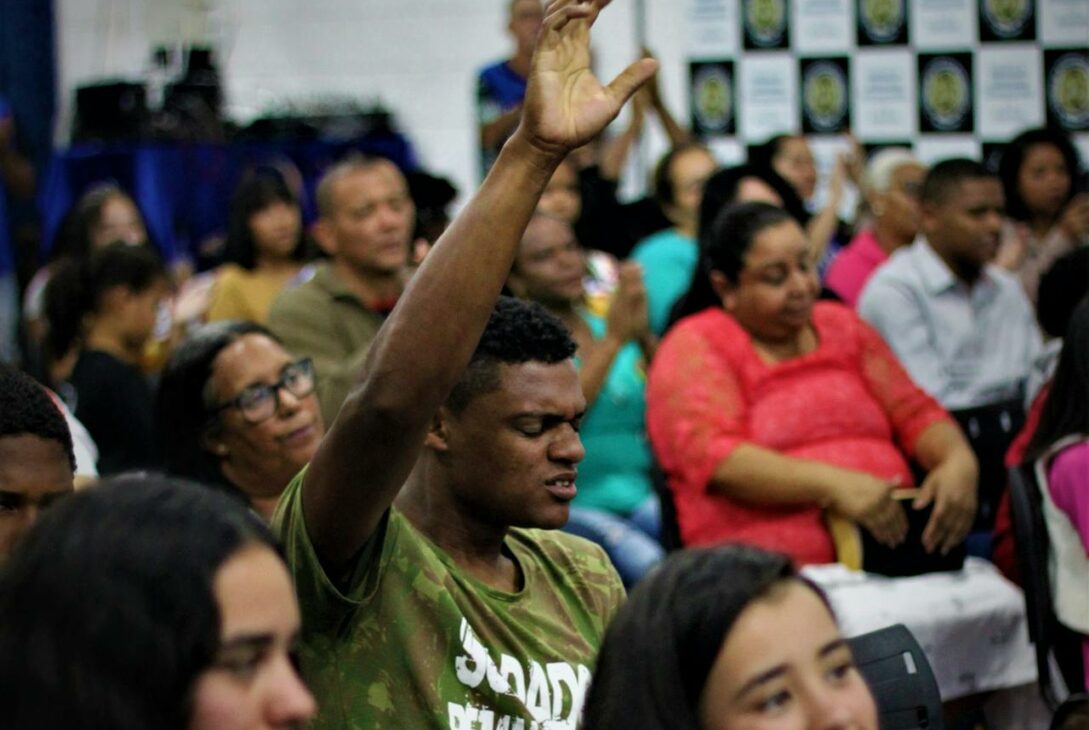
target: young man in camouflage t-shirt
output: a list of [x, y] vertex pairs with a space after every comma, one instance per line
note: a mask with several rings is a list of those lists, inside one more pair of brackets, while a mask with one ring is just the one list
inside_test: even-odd
[[544, 531], [565, 524], [582, 447], [576, 432], [585, 404], [571, 357], [574, 347], [561, 325], [541, 312], [507, 299], [495, 307], [522, 233], [550, 176], [567, 152], [596, 136], [655, 69], [653, 60], [640, 60], [606, 88], [589, 73], [589, 26], [607, 0], [555, 0], [548, 9], [531, 69], [523, 119], [477, 194], [430, 253], [372, 345], [358, 388], [351, 394], [308, 468], [286, 491], [277, 513], [303, 610], [302, 661], [321, 707], [317, 728], [483, 728], [512, 730], [575, 727], [604, 628], [623, 597], [618, 578], [599, 549], [570, 536]]

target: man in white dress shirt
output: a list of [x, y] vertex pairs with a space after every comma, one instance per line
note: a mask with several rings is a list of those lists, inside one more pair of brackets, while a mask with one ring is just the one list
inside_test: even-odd
[[[979, 457], [981, 498], [999, 492], [1004, 481], [1002, 454], [1024, 418], [1020, 403], [1025, 380], [1042, 343], [1032, 308], [1015, 276], [990, 263], [997, 249], [1003, 220], [1003, 192], [999, 179], [979, 163], [968, 159], [951, 159], [938, 164], [929, 172], [922, 190], [921, 236], [912, 246], [898, 251], [870, 278], [859, 300], [859, 314], [879, 331], [916, 382], [959, 419]], [[983, 514], [981, 527], [989, 525], [991, 514]]]

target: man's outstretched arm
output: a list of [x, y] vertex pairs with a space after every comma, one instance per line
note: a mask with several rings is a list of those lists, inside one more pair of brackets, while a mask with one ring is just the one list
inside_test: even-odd
[[372, 344], [360, 384], [348, 398], [312, 462], [303, 485], [303, 511], [308, 532], [321, 560], [332, 566], [350, 559], [371, 535], [412, 469], [432, 418], [466, 368], [510, 270], [519, 240], [553, 171], [568, 151], [593, 139], [616, 115], [623, 104], [656, 70], [656, 61], [644, 59], [633, 64], [605, 87], [590, 72], [589, 29], [607, 0], [554, 0], [547, 9], [529, 77], [522, 121], [474, 198], [437, 242]]

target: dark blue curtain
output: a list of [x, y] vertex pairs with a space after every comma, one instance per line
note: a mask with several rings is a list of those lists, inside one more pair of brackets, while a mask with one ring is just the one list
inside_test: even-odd
[[54, 0], [0, 0], [0, 95], [7, 97], [13, 107], [21, 148], [35, 163], [38, 170], [43, 170], [51, 152], [56, 99], [56, 60], [54, 34]]

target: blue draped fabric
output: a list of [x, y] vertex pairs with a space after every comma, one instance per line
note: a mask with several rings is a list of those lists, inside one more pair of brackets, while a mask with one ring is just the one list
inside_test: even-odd
[[[0, 5], [0, 94], [10, 106], [14, 117], [19, 149], [40, 170], [48, 159], [52, 146], [53, 124], [55, 109], [55, 72], [52, 0], [1, 0]], [[11, 200], [0, 199], [0, 275], [14, 266], [14, 258], [10, 246], [9, 231], [12, 224], [35, 216], [34, 206]], [[0, 198], [7, 194], [0, 185]]]

